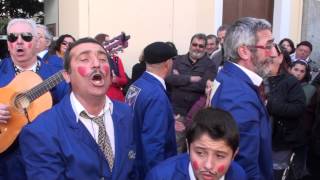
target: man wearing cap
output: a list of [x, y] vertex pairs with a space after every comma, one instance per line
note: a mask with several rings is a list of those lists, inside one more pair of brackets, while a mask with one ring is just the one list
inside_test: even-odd
[[146, 70], [139, 79], [132, 84], [129, 89], [126, 96], [126, 102], [133, 108], [136, 125], [135, 124], [137, 143], [137, 152], [136, 156], [137, 164], [140, 174], [140, 179], [144, 179], [145, 174], [153, 167], [162, 161], [177, 154], [176, 146], [173, 111], [167, 95], [165, 82], [164, 80], [171, 71], [172, 65], [172, 58], [176, 56], [176, 53], [172, 47], [163, 42], [154, 42], [146, 47], [144, 50], [144, 59], [146, 63]]

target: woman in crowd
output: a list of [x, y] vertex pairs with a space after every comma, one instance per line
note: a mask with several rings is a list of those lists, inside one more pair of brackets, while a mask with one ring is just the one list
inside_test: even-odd
[[279, 44], [280, 46], [281, 47], [286, 50], [289, 54], [291, 54], [295, 52], [295, 48], [294, 44], [292, 40], [288, 38], [285, 38], [281, 40]]
[[[117, 55], [117, 52], [112, 52], [112, 49], [107, 50], [110, 54], [109, 63], [112, 76], [112, 83], [109, 88], [107, 92], [108, 97], [112, 98], [111, 99], [120, 101], [124, 102], [124, 97], [123, 88], [127, 85], [128, 81], [121, 58]], [[102, 44], [105, 44], [108, 40], [109, 42], [110, 38], [109, 35], [102, 33], [98, 33], [95, 37], [96, 40]]]
[[291, 63], [289, 70], [289, 73], [296, 77], [299, 81], [304, 91], [306, 98], [306, 102], [307, 108], [301, 120], [302, 127], [301, 130], [303, 130], [304, 134], [304, 139], [305, 145], [300, 148], [296, 150], [296, 156], [295, 167], [294, 171], [297, 178], [301, 178], [307, 175], [308, 174], [307, 165], [307, 154], [309, 147], [310, 149], [311, 142], [312, 130], [314, 122], [314, 115], [316, 110], [315, 110], [317, 105], [316, 98], [316, 87], [308, 82], [312, 79], [311, 78], [310, 69], [308, 64], [304, 61], [302, 60], [298, 60]]
[[286, 68], [291, 60], [289, 54], [285, 51], [281, 52], [279, 48], [277, 48], [278, 54], [274, 56], [272, 67], [271, 75], [265, 82], [267, 102], [266, 106], [273, 124], [272, 141], [272, 148], [273, 152], [272, 156], [273, 160], [274, 180], [281, 180], [284, 170], [289, 167], [290, 159], [295, 149], [299, 147], [303, 144], [302, 140], [300, 119], [305, 111], [305, 96], [299, 81], [293, 76], [287, 73], [287, 69]]
[[61, 58], [63, 59], [64, 57], [64, 55], [67, 49], [70, 45], [71, 43], [75, 42], [75, 38], [72, 36], [68, 34], [63, 34], [65, 35], [62, 35], [56, 40], [55, 45], [53, 50], [54, 50], [53, 54], [55, 54]]

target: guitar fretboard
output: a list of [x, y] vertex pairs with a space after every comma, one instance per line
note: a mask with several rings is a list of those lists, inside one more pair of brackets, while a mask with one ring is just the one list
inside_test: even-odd
[[50, 90], [62, 81], [64, 80], [62, 73], [62, 71], [56, 73], [55, 74], [44, 81], [33, 88], [29, 90], [24, 93], [28, 98], [31, 103], [33, 101], [42, 95]]

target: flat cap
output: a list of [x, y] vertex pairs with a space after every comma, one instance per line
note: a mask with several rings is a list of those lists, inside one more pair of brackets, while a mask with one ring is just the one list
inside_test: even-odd
[[144, 52], [143, 51], [144, 56], [143, 58], [146, 63], [151, 64], [155, 64], [163, 62], [171, 58], [176, 56], [177, 54], [173, 47], [164, 42], [154, 42], [145, 47]]

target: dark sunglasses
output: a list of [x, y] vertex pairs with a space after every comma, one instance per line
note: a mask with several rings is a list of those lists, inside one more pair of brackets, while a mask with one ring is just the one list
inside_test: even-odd
[[200, 48], [205, 48], [205, 45], [201, 44], [194, 43], [190, 44], [194, 47], [198, 47], [197, 46]]
[[72, 42], [68, 42], [64, 41], [60, 43], [63, 45], [68, 46], [69, 46], [73, 43]]
[[17, 41], [17, 40], [19, 36], [20, 35], [23, 40], [27, 42], [31, 42], [33, 38], [33, 37], [32, 33], [26, 32], [24, 33], [9, 33], [7, 36], [7, 40], [12, 43], [16, 41]]

